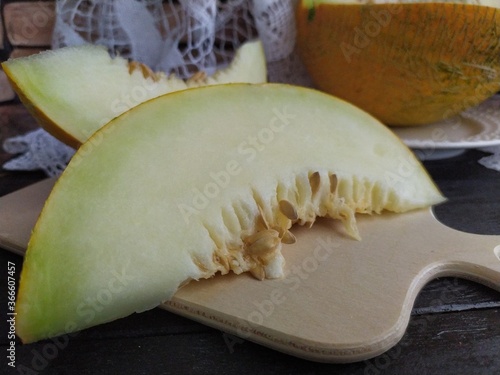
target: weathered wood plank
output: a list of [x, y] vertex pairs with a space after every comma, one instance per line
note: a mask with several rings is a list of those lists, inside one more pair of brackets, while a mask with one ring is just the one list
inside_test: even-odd
[[5, 47], [4, 30], [3, 22], [3, 18], [1, 14], [0, 15], [0, 48], [2, 51]]
[[369, 360], [350, 364], [321, 364], [298, 359], [249, 342], [227, 337], [214, 329], [206, 332], [177, 335], [162, 335], [102, 340], [71, 340], [49, 341], [18, 347], [17, 352], [18, 371], [22, 366], [39, 371], [48, 371], [57, 369], [58, 373], [93, 374], [125, 373], [130, 374], [160, 373], [169, 374], [209, 374], [220, 373], [257, 374], [348, 374], [353, 375], [398, 374], [438, 374], [442, 375], [473, 374], [491, 374], [500, 367], [500, 323], [500, 310], [486, 310], [481, 312], [473, 311], [465, 313], [441, 314], [421, 317], [413, 321], [406, 335], [398, 345], [382, 355]]
[[14, 48], [11, 53], [9, 57], [12, 58], [16, 58], [29, 56], [35, 54], [36, 54], [45, 50], [44, 48], [33, 48], [28, 47], [24, 48]]
[[417, 298], [412, 313], [414, 315], [467, 310], [474, 309], [500, 307], [500, 293], [492, 289], [477, 283], [457, 278], [443, 278], [429, 283], [421, 292]]
[[0, 69], [0, 102], [2, 102], [9, 101], [14, 99], [16, 95], [9, 82], [8, 81], [7, 77], [3, 70]]

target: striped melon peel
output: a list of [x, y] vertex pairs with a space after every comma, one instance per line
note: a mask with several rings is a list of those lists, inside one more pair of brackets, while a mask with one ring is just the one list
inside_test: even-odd
[[397, 0], [393, 1], [375, 0], [301, 0], [296, 9], [297, 33], [297, 49], [316, 87], [353, 103], [389, 125], [423, 125], [446, 119], [482, 102], [500, 89], [500, 0], [426, 1]]
[[356, 214], [377, 214], [384, 211], [403, 212], [436, 204], [444, 199], [414, 154], [383, 124], [351, 104], [315, 90], [280, 84], [228, 84], [185, 90], [158, 97], [137, 106], [105, 125], [80, 147], [53, 189], [34, 228], [24, 261], [17, 301], [16, 332], [25, 343], [80, 330], [152, 308], [169, 299], [185, 283], [221, 274], [250, 272], [258, 279], [283, 277], [287, 271], [282, 245], [298, 241], [290, 231], [293, 225], [312, 225], [318, 216], [341, 220], [354, 241], [360, 237], [356, 225]]
[[229, 65], [209, 76], [202, 72], [195, 73], [189, 80], [184, 80], [173, 74], [169, 75], [162, 72], [154, 72], [145, 65], [119, 57], [112, 58], [103, 46], [85, 45], [45, 51], [38, 54], [9, 60], [3, 63], [2, 67], [19, 97], [41, 126], [58, 139], [70, 146], [77, 148], [97, 130], [112, 119], [142, 102], [167, 93], [190, 88], [216, 84], [235, 83], [263, 83], [267, 81], [267, 70], [265, 56], [261, 40], [247, 41], [237, 49]]

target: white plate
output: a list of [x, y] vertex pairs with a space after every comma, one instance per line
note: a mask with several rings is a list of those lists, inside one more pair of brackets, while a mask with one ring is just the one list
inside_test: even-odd
[[417, 149], [451, 151], [500, 145], [500, 95], [495, 95], [478, 106], [463, 112], [461, 114], [446, 120], [427, 125], [407, 127], [393, 127], [391, 128], [403, 141], [409, 147]]

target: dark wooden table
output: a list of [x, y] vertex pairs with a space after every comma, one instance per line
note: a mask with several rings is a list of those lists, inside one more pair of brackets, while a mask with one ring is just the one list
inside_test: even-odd
[[[0, 337], [1, 354], [0, 374], [234, 374], [357, 374], [361, 375], [398, 374], [500, 374], [500, 293], [473, 282], [452, 278], [439, 279], [428, 284], [418, 297], [407, 332], [399, 344], [384, 354], [370, 360], [349, 364], [324, 364], [306, 361], [280, 353], [202, 325], [160, 309], [156, 309], [84, 331], [69, 340], [50, 340], [28, 345], [15, 344], [15, 368], [9, 368], [7, 358], [9, 346], [7, 317], [8, 265], [14, 263], [17, 282], [22, 268], [22, 258], [0, 248], [0, 310], [2, 314]], [[452, 159], [425, 162], [426, 167], [450, 201], [437, 209], [437, 215], [441, 221], [454, 228], [483, 234], [500, 234], [500, 172], [489, 170], [478, 164], [477, 160], [486, 154], [472, 150]], [[19, 104], [4, 105], [0, 105], [0, 142], [10, 136], [23, 133], [36, 127], [33, 120]], [[10, 172], [0, 169], [0, 196], [45, 178], [42, 172]], [[0, 151], [0, 164], [12, 156]]]

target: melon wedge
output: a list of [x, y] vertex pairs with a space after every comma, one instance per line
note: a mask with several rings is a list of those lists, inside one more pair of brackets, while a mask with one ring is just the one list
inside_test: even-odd
[[121, 57], [112, 58], [104, 47], [91, 45], [63, 48], [26, 57], [8, 60], [1, 65], [22, 101], [42, 126], [49, 132], [64, 143], [76, 148], [108, 121], [140, 103], [163, 94], [192, 87], [238, 82], [249, 83], [262, 83], [267, 81], [266, 62], [262, 43], [257, 40], [245, 43], [237, 50], [233, 59], [229, 66], [216, 72], [211, 76], [207, 76], [201, 72], [196, 74], [189, 80], [185, 81], [173, 75], [153, 72], [144, 65], [136, 62], [129, 62]]
[[386, 127], [364, 112], [348, 103], [314, 90], [278, 84], [257, 85], [231, 84], [186, 90], [162, 96], [139, 105], [106, 125], [81, 146], [51, 192], [32, 234], [23, 267], [17, 304], [17, 333], [25, 343], [82, 329], [152, 308], [169, 299], [180, 286], [191, 280], [209, 278], [215, 274], [250, 272], [259, 279], [281, 277], [286, 270], [281, 250], [282, 243], [294, 243], [290, 229], [293, 224], [311, 225], [317, 217], [328, 217], [344, 221], [347, 233], [358, 239], [355, 213], [402, 212], [443, 202], [442, 196], [412, 152]]
[[482, 102], [500, 89], [500, 23], [499, 0], [432, 1], [418, 0], [387, 1], [381, 0], [302, 0], [296, 10], [297, 30], [297, 48], [316, 87], [353, 103], [389, 125], [423, 125], [446, 119]]

